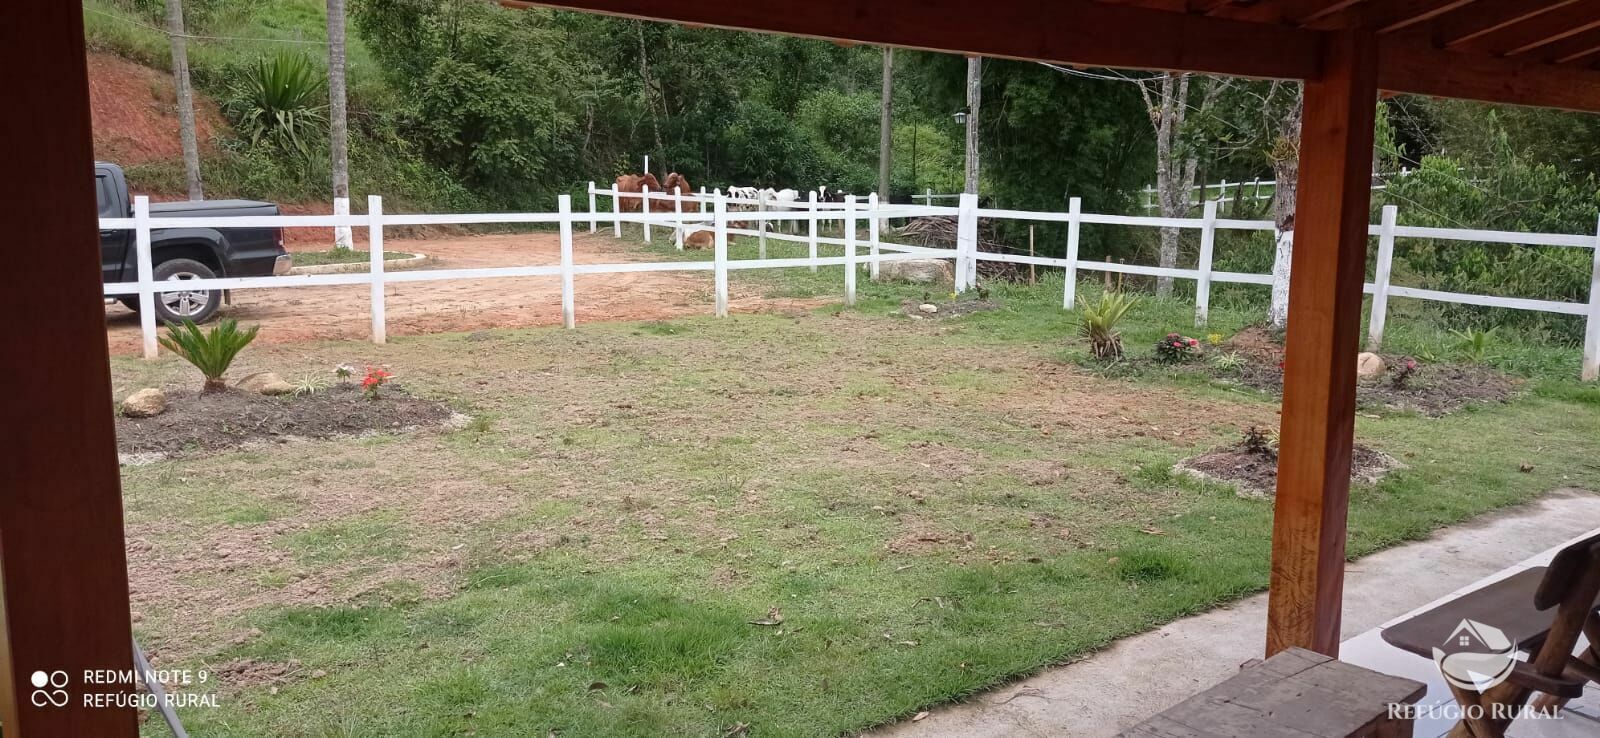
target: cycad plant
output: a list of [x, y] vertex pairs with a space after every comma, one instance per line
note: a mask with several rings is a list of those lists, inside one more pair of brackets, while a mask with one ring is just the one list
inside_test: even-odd
[[307, 56], [301, 53], [281, 52], [272, 56], [259, 58], [255, 64], [244, 69], [235, 84], [228, 109], [237, 126], [253, 144], [269, 143], [284, 151], [309, 156], [313, 154], [312, 141], [326, 124], [325, 79], [321, 69]]
[[259, 324], [241, 331], [234, 319], [223, 319], [208, 331], [202, 331], [193, 321], [185, 320], [182, 324], [168, 323], [168, 335], [158, 339], [161, 345], [195, 366], [206, 377], [202, 392], [215, 392], [225, 390], [227, 386], [223, 376], [240, 351], [253, 341], [259, 330]]
[[1109, 289], [1102, 293], [1097, 301], [1080, 300], [1080, 334], [1090, 342], [1090, 350], [1095, 358], [1104, 361], [1121, 358], [1123, 354], [1121, 336], [1117, 329], [1118, 324], [1137, 302], [1137, 298]]

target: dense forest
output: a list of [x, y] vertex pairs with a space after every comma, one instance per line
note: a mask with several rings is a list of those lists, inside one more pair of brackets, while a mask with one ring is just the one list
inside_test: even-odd
[[[874, 48], [546, 10], [511, 10], [483, 0], [349, 0], [350, 194], [382, 193], [401, 209], [547, 209], [554, 195], [638, 169], [644, 156], [701, 184], [876, 190], [882, 51]], [[1147, 75], [986, 59], [982, 79], [982, 192], [1004, 207], [1062, 210], [1068, 196], [1083, 197], [1090, 212], [1138, 212], [1163, 160], [1190, 182], [1269, 180], [1298, 144], [1281, 123], [1298, 96], [1292, 84], [1197, 78], [1175, 85]], [[1376, 170], [1386, 175], [1373, 207], [1396, 202], [1407, 224], [1585, 233], [1593, 230], [1600, 210], [1600, 123], [1590, 116], [1403, 97], [1382, 102]], [[194, 86], [218, 104], [232, 130], [216, 133], [202, 166], [209, 192], [315, 203], [330, 199], [325, 82], [325, 6], [322, 0], [188, 0], [185, 11]], [[964, 108], [965, 60], [951, 55], [901, 51], [895, 54], [892, 197], [961, 189], [964, 133], [951, 114]], [[1439, 289], [1576, 300], [1587, 299], [1589, 267], [1586, 255], [1559, 249], [1407, 242], [1396, 277]], [[163, 69], [170, 65], [161, 0], [84, 0], [90, 46]], [[1156, 236], [1107, 228], [1085, 234], [1087, 257], [1155, 261]], [[1229, 234], [1219, 249], [1219, 268], [1266, 271], [1274, 258], [1271, 234]], [[1573, 320], [1461, 308], [1459, 322], [1520, 321], [1565, 341], [1577, 336]], [[130, 177], [146, 189], [182, 191], [182, 163], [158, 162], [130, 168]], [[1244, 201], [1230, 211], [1242, 217], [1272, 217], [1269, 201]], [[1062, 234], [1042, 227], [1035, 235], [1046, 255], [1060, 249]], [[297, 87], [288, 96], [263, 95], [266, 77]], [[1173, 237], [1181, 262], [1195, 250], [1185, 234]], [[1020, 245], [1028, 235], [1013, 228], [1000, 236]]]

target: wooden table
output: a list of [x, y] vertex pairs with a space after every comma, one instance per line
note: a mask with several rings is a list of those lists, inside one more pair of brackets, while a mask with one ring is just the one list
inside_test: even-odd
[[1425, 691], [1423, 683], [1379, 673], [1335, 660], [1314, 652], [1293, 648], [1246, 667], [1225, 682], [1196, 695], [1120, 734], [1124, 738], [1410, 738], [1412, 723], [1401, 714], [1392, 716], [1390, 705], [1413, 705]]

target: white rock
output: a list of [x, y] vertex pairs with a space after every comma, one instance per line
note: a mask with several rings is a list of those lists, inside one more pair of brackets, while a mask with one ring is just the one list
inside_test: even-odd
[[923, 313], [932, 314], [937, 313], [938, 309], [937, 305], [930, 303], [926, 303], [919, 305], [918, 310]]
[[235, 386], [240, 389], [264, 395], [282, 395], [294, 393], [295, 387], [272, 372], [257, 372], [246, 376], [238, 381]]
[[913, 259], [881, 262], [879, 268], [878, 281], [902, 281], [919, 284], [933, 284], [947, 282], [953, 280], [953, 270], [948, 261], [940, 259]]
[[166, 398], [164, 392], [157, 388], [145, 388], [137, 391], [127, 397], [122, 404], [121, 411], [124, 416], [132, 418], [146, 418], [158, 415], [166, 409]]
[[1359, 378], [1370, 378], [1382, 375], [1386, 370], [1386, 365], [1383, 359], [1375, 353], [1363, 352], [1357, 357], [1357, 372]]

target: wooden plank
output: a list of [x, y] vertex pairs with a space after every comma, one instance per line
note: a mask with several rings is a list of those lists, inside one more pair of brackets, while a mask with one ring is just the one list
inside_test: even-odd
[[1381, 38], [1380, 88], [1391, 92], [1555, 108], [1586, 112], [1600, 112], [1600, 72], [1577, 67], [1546, 64], [1530, 56], [1523, 58], [1499, 58], [1430, 48], [1409, 37], [1390, 35]]
[[1476, 0], [1387, 0], [1383, 2], [1365, 2], [1320, 19], [1309, 25], [1313, 27], [1333, 29], [1365, 28], [1381, 34], [1396, 32], [1427, 21], [1470, 4]]
[[1431, 25], [1431, 36], [1438, 45], [1448, 47], [1461, 45], [1547, 12], [1575, 4], [1579, 0], [1480, 0], [1441, 17]]
[[1497, 56], [1512, 56], [1532, 52], [1575, 35], [1600, 26], [1600, 4], [1588, 2], [1569, 5], [1551, 10], [1526, 19], [1518, 23], [1458, 45], [1457, 49]]
[[[27, 259], [15, 259], [3, 270], [0, 309], [19, 319], [9, 322], [3, 371], [9, 389], [0, 441], [5, 483], [0, 498], [0, 657], [0, 720], [6, 736], [136, 736], [134, 709], [82, 707], [84, 669], [132, 669], [131, 631], [107, 344], [105, 340], [89, 102], [81, 6], [77, 3], [23, 3], [10, 6], [0, 32], [0, 57], [12, 69], [24, 69], [10, 89], [8, 104], [25, 114], [3, 116], [0, 132], [9, 145], [0, 186], [0, 213], [13, 243], [31, 245]], [[33, 701], [35, 671], [66, 673], [68, 704], [58, 707]], [[54, 283], [47, 318], [39, 312], [37, 284]], [[131, 687], [96, 686], [94, 692], [131, 691]]]
[[1306, 83], [1300, 158], [1300, 178], [1291, 279], [1280, 456], [1274, 522], [1267, 646], [1269, 656], [1295, 646], [1337, 656], [1342, 592], [1351, 451], [1355, 415], [1356, 355], [1361, 320], [1377, 90], [1377, 48], [1375, 35], [1364, 31], [1331, 32], [1322, 78]]
[[1314, 31], [1279, 27], [1265, 28], [1255, 23], [1088, 0], [990, 3], [978, 14], [966, 0], [843, 0], [807, 3], [709, 3], [687, 0], [499, 0], [508, 7], [544, 6], [737, 29], [770, 31], [792, 35], [986, 56], [1137, 69], [1171, 69], [1264, 78], [1301, 79], [1318, 75], [1319, 34]]

